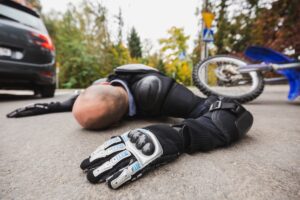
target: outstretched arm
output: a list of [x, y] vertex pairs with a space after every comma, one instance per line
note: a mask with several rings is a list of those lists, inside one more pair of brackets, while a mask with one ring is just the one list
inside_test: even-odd
[[236, 141], [246, 134], [251, 127], [253, 120], [252, 115], [239, 104], [226, 99], [222, 99], [213, 103], [208, 112], [202, 116], [196, 119], [186, 119], [180, 124], [172, 126], [164, 125], [155, 125], [133, 130], [112, 138], [99, 147], [87, 158], [80, 165], [81, 169], [87, 172], [87, 179], [92, 183], [107, 182], [109, 187], [113, 189], [117, 189], [123, 185], [137, 179], [149, 171], [154, 169], [175, 159], [183, 153], [191, 153], [197, 151], [208, 151], [221, 146], [226, 146]]
[[22, 107], [23, 108], [19, 108], [7, 114], [7, 117], [10, 118], [14, 118], [31, 116], [45, 114], [49, 113], [64, 112], [72, 111], [72, 108], [75, 101], [79, 95], [77, 92], [76, 94], [72, 95], [72, 97], [65, 101], [61, 102], [40, 103], [37, 103]]

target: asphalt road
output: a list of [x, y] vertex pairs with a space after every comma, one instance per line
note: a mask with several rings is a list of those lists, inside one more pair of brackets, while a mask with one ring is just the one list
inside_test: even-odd
[[293, 103], [287, 102], [286, 95], [288, 90], [287, 86], [269, 86], [259, 98], [245, 106], [254, 114], [254, 124], [247, 137], [229, 148], [218, 149], [208, 153], [198, 153], [191, 155], [184, 155], [174, 162], [162, 167], [139, 180], [116, 191], [110, 189], [104, 184], [91, 185], [79, 167], [80, 162], [87, 156], [99, 145], [112, 136], [122, 133], [130, 129], [156, 123], [171, 123], [179, 120], [162, 118], [158, 119], [130, 121], [124, 122], [117, 126], [105, 131], [91, 131], [83, 130], [75, 121], [70, 113], [62, 113], [16, 119], [7, 119], [5, 115], [11, 110], [30, 103], [55, 101], [66, 99], [70, 91], [59, 91], [54, 99], [39, 99], [26, 95], [0, 94], [0, 199], [113, 199], [210, 199], [244, 199], [300, 200], [300, 98]]

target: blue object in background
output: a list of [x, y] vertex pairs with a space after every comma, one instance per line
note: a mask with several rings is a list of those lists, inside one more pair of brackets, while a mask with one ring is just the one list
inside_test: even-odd
[[247, 57], [253, 61], [259, 62], [270, 63], [281, 64], [295, 62], [297, 61], [284, 55], [272, 49], [264, 47], [258, 46], [249, 46], [244, 53]]
[[[244, 53], [248, 58], [255, 62], [263, 62], [269, 64], [285, 64], [290, 63], [297, 62], [296, 60], [288, 57], [280, 53], [269, 48], [258, 46], [249, 46]], [[300, 96], [300, 70], [296, 69], [286, 69], [284, 70], [279, 70], [278, 73], [283, 75], [287, 78], [289, 83], [290, 89], [288, 96], [288, 99], [292, 101], [293, 100], [297, 97]]]
[[179, 60], [184, 60], [186, 57], [186, 53], [185, 52], [181, 52], [179, 55]]
[[213, 42], [214, 40], [214, 34], [212, 30], [213, 29], [205, 28], [203, 31], [202, 36], [202, 40], [205, 42]]

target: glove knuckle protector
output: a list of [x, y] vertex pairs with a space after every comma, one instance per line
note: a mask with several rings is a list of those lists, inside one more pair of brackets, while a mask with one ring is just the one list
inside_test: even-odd
[[[140, 129], [137, 129], [127, 132], [120, 136], [110, 139], [94, 151], [89, 158], [84, 160], [81, 165], [81, 169], [90, 169], [87, 175], [88, 180], [93, 183], [106, 180], [110, 188], [116, 189], [131, 180], [132, 181], [141, 176], [148, 171], [171, 160], [170, 158], [175, 159], [182, 151], [182, 140], [178, 133], [168, 125], [156, 125]], [[176, 134], [170, 137], [164, 135], [165, 135]]]
[[[141, 132], [136, 144], [130, 141], [130, 135], [126, 134], [124, 134], [120, 137], [125, 141], [126, 147], [127, 150], [132, 153], [136, 160], [136, 161], [131, 164], [122, 170], [122, 172], [108, 179], [108, 184], [111, 188], [116, 189], [122, 185], [126, 182], [133, 178], [134, 175], [138, 175], [137, 173], [143, 169], [156, 159], [163, 155], [163, 149], [155, 135], [151, 132], [145, 129], [138, 129], [134, 130], [137, 131]], [[150, 145], [154, 146], [150, 149], [146, 149], [148, 148], [146, 147]], [[139, 143], [139, 141], [143, 141], [143, 144]]]

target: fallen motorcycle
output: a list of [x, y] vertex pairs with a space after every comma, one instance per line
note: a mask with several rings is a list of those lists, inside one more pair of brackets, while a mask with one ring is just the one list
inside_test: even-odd
[[[226, 55], [219, 55], [210, 57], [200, 62], [197, 66], [193, 68], [193, 80], [195, 84], [200, 90], [200, 91], [206, 95], [221, 95], [238, 101], [242, 103], [251, 101], [258, 97], [264, 90], [265, 83], [273, 83], [285, 79], [289, 82], [290, 90], [288, 96], [288, 100], [292, 101], [300, 95], [300, 62], [284, 55], [269, 48], [257, 46], [249, 46], [243, 54], [253, 63], [250, 63], [238, 57]], [[261, 73], [267, 71], [271, 71], [283, 75], [284, 77], [265, 79]]]

